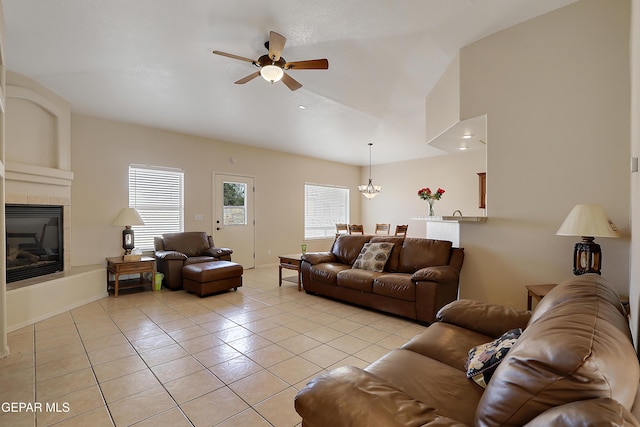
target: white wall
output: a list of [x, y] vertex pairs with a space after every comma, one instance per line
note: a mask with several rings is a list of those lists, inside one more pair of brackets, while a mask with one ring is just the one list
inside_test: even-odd
[[[601, 203], [624, 236], [620, 239], [596, 239], [603, 249], [603, 274], [623, 295], [629, 292], [629, 248], [630, 242], [629, 195], [629, 0], [584, 0], [495, 34], [463, 48], [460, 53], [461, 119], [488, 114], [487, 153], [487, 224], [466, 225], [462, 237], [466, 255], [461, 278], [461, 297], [526, 307], [525, 284], [554, 283], [572, 275], [572, 250], [579, 238], [555, 236], [555, 232], [573, 206], [579, 203]], [[391, 194], [404, 194], [403, 199], [392, 199], [390, 209], [397, 209], [401, 202], [404, 216], [414, 215], [418, 183], [442, 186], [427, 162], [415, 161], [374, 168], [373, 180]], [[448, 213], [458, 207], [449, 204], [454, 192], [449, 190], [437, 207], [438, 211]], [[372, 219], [380, 209], [380, 205], [363, 203], [363, 218]], [[385, 181], [382, 171], [405, 178], [401, 182]]]
[[[128, 166], [132, 163], [179, 168], [185, 170], [185, 229], [214, 233], [212, 209], [212, 176], [214, 172], [255, 176], [256, 194], [256, 266], [277, 263], [277, 255], [299, 252], [304, 234], [303, 228], [304, 182], [348, 186], [352, 189], [351, 212], [353, 218], [360, 218], [360, 197], [357, 193], [360, 171], [358, 167], [213, 140], [79, 115], [72, 115], [72, 163], [74, 172], [71, 249], [72, 265], [104, 263], [105, 257], [121, 254], [121, 228], [110, 225], [120, 209], [128, 204]], [[329, 249], [331, 241], [307, 241], [309, 251]], [[196, 213], [205, 215], [203, 221], [193, 221]]]

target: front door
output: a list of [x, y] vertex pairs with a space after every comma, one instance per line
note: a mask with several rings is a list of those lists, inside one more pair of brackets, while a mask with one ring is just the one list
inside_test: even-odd
[[220, 174], [216, 173], [214, 178], [215, 204], [214, 224], [215, 232], [215, 246], [220, 247], [227, 247], [233, 249], [232, 261], [240, 264], [246, 269], [255, 267], [255, 232], [254, 209], [254, 177]]

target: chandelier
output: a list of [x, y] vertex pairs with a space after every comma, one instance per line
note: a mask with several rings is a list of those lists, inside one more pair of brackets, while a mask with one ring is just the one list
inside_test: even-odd
[[381, 190], [382, 186], [373, 185], [371, 175], [371, 148], [374, 143], [368, 143], [369, 147], [369, 175], [368, 184], [358, 186], [358, 189], [362, 194], [365, 198], [371, 199], [375, 197]]

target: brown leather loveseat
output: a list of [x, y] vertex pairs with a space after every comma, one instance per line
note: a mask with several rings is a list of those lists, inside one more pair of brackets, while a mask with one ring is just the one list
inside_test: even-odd
[[[413, 319], [427, 324], [435, 320], [435, 315], [439, 308], [456, 299], [458, 294], [459, 276], [464, 257], [463, 248], [452, 248], [452, 243], [447, 241], [389, 236], [382, 237], [355, 235], [340, 235], [335, 240], [329, 252], [307, 253], [302, 256], [301, 272], [303, 285], [306, 292], [325, 296]], [[388, 257], [375, 266], [378, 254], [374, 252], [368, 264], [366, 254], [358, 262], [358, 258], [365, 247], [388, 246]]]
[[181, 232], [177, 233], [168, 233], [164, 234], [160, 237], [154, 237], [155, 254], [157, 265], [157, 271], [164, 274], [163, 285], [174, 290], [183, 288], [182, 267], [188, 265], [213, 261], [230, 261], [233, 251], [228, 248], [219, 248], [215, 247], [212, 237], [203, 232]]
[[[500, 306], [468, 300], [458, 300], [444, 307], [438, 314], [438, 321], [400, 348], [392, 351], [362, 370], [354, 367], [337, 368], [314, 379], [298, 393], [294, 404], [306, 427], [380, 426], [638, 426], [640, 369], [632, 341], [626, 313], [614, 289], [600, 276], [591, 274], [571, 278], [556, 287], [546, 295], [532, 314]], [[493, 372], [485, 388], [467, 377], [466, 365], [470, 349], [501, 337], [507, 331], [516, 328], [524, 329], [503, 357], [494, 357]], [[481, 358], [487, 367], [490, 358]]]

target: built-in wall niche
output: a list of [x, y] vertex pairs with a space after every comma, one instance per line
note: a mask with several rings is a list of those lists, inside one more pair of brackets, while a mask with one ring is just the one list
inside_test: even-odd
[[47, 205], [22, 205], [6, 204], [5, 209], [6, 246], [6, 281], [9, 283], [63, 271], [64, 267], [63, 241], [63, 206]]
[[429, 142], [430, 145], [443, 151], [444, 153], [454, 155], [463, 155], [466, 153], [483, 153], [484, 157], [484, 164], [481, 170], [460, 170], [454, 172], [458, 174], [465, 174], [469, 176], [469, 181], [478, 181], [479, 192], [478, 209], [485, 209], [484, 214], [486, 217], [487, 202], [487, 185], [486, 181], [487, 171], [487, 115], [459, 121], [438, 135]]

